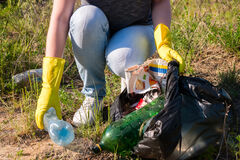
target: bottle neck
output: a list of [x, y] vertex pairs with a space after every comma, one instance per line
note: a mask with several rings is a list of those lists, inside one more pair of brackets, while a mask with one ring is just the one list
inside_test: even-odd
[[104, 145], [100, 144], [98, 144], [94, 145], [91, 149], [95, 154], [97, 154], [101, 152], [102, 150], [102, 146]]
[[43, 121], [44, 123], [44, 128], [47, 132], [49, 128], [51, 123], [54, 122], [58, 121], [59, 119], [57, 117], [56, 112], [54, 108], [50, 108], [44, 115]]
[[98, 151], [102, 152], [102, 146], [104, 146], [100, 143], [98, 144], [96, 144], [96, 147], [100, 150]]

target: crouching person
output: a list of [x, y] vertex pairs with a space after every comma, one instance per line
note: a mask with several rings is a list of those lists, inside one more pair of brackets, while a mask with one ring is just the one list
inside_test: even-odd
[[37, 125], [40, 129], [44, 129], [43, 122], [43, 116], [50, 107], [54, 107], [56, 111], [58, 118], [62, 119], [60, 104], [58, 93], [59, 88], [64, 68], [63, 52], [67, 36], [69, 35], [73, 48], [75, 61], [84, 86], [81, 92], [85, 95], [85, 99], [80, 107], [74, 115], [73, 122], [76, 126], [94, 123], [94, 110], [102, 111], [102, 107], [101, 103], [105, 94], [105, 78], [104, 71], [106, 64], [112, 72], [122, 78], [122, 82], [124, 82], [124, 70], [129, 67], [137, 64], [141, 64], [157, 50], [161, 58], [169, 62], [173, 59], [177, 60], [180, 64], [180, 72], [184, 72], [184, 61], [178, 53], [171, 48], [170, 32], [169, 29], [171, 21], [171, 10], [169, 0], [82, 0], [82, 5], [73, 14], [75, 0], [54, 0], [53, 8], [47, 38], [45, 57], [43, 59], [43, 77], [42, 90], [38, 100], [36, 112], [35, 116]]

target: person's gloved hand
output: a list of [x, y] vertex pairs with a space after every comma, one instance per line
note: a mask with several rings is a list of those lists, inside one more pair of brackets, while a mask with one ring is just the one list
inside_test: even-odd
[[60, 119], [62, 119], [60, 103], [58, 92], [63, 72], [65, 61], [65, 60], [61, 58], [51, 57], [44, 57], [43, 62], [43, 69], [42, 80], [43, 80], [41, 93], [38, 100], [37, 104], [37, 108], [35, 114], [35, 118], [38, 128], [43, 129], [44, 129], [43, 121], [43, 117], [46, 112], [47, 112], [49, 108], [54, 107], [56, 111], [57, 117]]
[[160, 58], [161, 58], [168, 62], [172, 61], [174, 59], [178, 61], [179, 63], [179, 71], [180, 73], [184, 72], [185, 66], [185, 62], [183, 58], [177, 52], [171, 48], [171, 43], [170, 32], [167, 26], [163, 24], [159, 24], [156, 28], [154, 32], [154, 36], [157, 50], [159, 54]]

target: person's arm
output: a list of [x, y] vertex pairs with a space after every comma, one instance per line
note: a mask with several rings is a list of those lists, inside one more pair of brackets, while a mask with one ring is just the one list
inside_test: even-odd
[[171, 22], [171, 10], [170, 1], [168, 0], [155, 0], [153, 1], [152, 16], [154, 28], [156, 28], [158, 24], [164, 24], [170, 28]]
[[160, 57], [166, 61], [169, 62], [173, 60], [177, 60], [179, 63], [179, 70], [180, 72], [184, 72], [185, 65], [185, 61], [184, 60], [176, 51], [171, 48], [171, 41], [170, 30], [169, 30], [171, 23], [171, 11], [170, 0], [153, 0], [152, 16], [154, 28], [154, 35], [156, 46], [158, 52]]
[[75, 0], [54, 0], [50, 23], [47, 36], [46, 51], [46, 57], [62, 57], [65, 44], [69, 27], [69, 20], [72, 14], [74, 8]]
[[43, 59], [42, 76], [42, 89], [37, 104], [37, 108], [35, 114], [35, 118], [38, 128], [44, 129], [43, 118], [45, 113], [52, 107], [56, 110], [57, 118], [62, 119], [60, 103], [58, 92], [63, 73], [65, 60], [62, 57], [68, 32], [69, 20], [74, 8], [75, 0], [54, 0], [53, 9], [50, 22], [47, 38], [46, 51], [46, 55]]

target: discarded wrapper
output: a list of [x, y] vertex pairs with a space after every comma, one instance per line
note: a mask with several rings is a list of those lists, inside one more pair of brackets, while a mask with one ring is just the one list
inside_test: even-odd
[[143, 98], [141, 98], [137, 105], [136, 104], [135, 110], [137, 110], [141, 108], [150, 103], [161, 95], [161, 90], [160, 92], [157, 90], [151, 90], [151, 91], [146, 93]]
[[[160, 82], [161, 82], [162, 79], [166, 78], [167, 69], [168, 67], [168, 63], [162, 59], [155, 59], [151, 60], [148, 60], [151, 62], [148, 64], [149, 68], [149, 72], [154, 78], [155, 79]], [[148, 62], [147, 60], [146, 64]]]
[[140, 65], [136, 65], [129, 68], [125, 70], [125, 75], [127, 87], [127, 92], [130, 93], [135, 93], [142, 94], [152, 89], [160, 89], [160, 84], [163, 88], [166, 84], [166, 79], [165, 79], [167, 71], [167, 62], [161, 59], [153, 59], [145, 62], [144, 64]]

